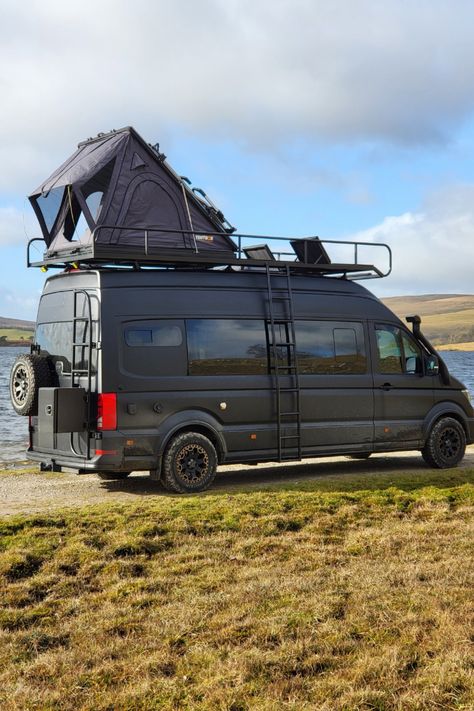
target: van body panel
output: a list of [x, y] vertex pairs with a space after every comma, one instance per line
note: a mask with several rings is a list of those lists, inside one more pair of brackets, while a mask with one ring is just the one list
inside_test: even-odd
[[[178, 431], [197, 429], [207, 434], [218, 450], [219, 461], [271, 461], [278, 458], [277, 403], [274, 366], [268, 342], [270, 329], [268, 289], [265, 273], [240, 271], [121, 270], [117, 269], [79, 270], [52, 276], [46, 282], [38, 311], [37, 328], [38, 346], [53, 356], [60, 388], [89, 388], [88, 403], [91, 415], [87, 431], [62, 432], [60, 425], [51, 433], [41, 423], [44, 417], [32, 417], [32, 445], [27, 453], [31, 459], [84, 471], [130, 471], [134, 469], [159, 470], [166, 445]], [[305, 329], [306, 342], [296, 351], [305, 371], [299, 374], [302, 456], [311, 456], [421, 448], [432, 425], [443, 414], [453, 413], [464, 422], [468, 441], [474, 440], [474, 414], [458, 380], [446, 387], [439, 376], [428, 376], [420, 372], [383, 373], [376, 324], [386, 324], [413, 340], [413, 336], [390, 310], [359, 284], [340, 278], [294, 275], [292, 281], [295, 326]], [[325, 329], [333, 334], [355, 332], [361, 360], [345, 372], [338, 372], [343, 356], [324, 373], [325, 353], [316, 356], [308, 346], [308, 335], [322, 333]], [[49, 353], [46, 347], [55, 342], [51, 335], [70, 334], [76, 302], [76, 319], [85, 321], [90, 302], [92, 345], [90, 354], [79, 347], [74, 360], [91, 368], [72, 377], [72, 344], [56, 339], [58, 352]], [[116, 393], [117, 430], [100, 432], [96, 424], [98, 393]], [[207, 325], [228, 325], [221, 341], [209, 332], [223, 352], [207, 362], [208, 341], [196, 346], [195, 333], [208, 333]], [[234, 340], [238, 348], [241, 328], [245, 354], [237, 361], [227, 361], [225, 351]], [[288, 317], [284, 297], [274, 302], [274, 320], [284, 322]], [[281, 410], [291, 412], [295, 402], [290, 391], [282, 399]], [[292, 374], [280, 374], [281, 386], [291, 391]], [[293, 433], [291, 419], [282, 426], [283, 435]], [[278, 298], [278, 278], [273, 289]]]

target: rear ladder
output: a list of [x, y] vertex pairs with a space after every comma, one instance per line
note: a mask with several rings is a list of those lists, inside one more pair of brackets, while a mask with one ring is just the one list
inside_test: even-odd
[[[295, 460], [301, 460], [302, 456], [301, 435], [301, 393], [297, 359], [294, 314], [290, 267], [288, 266], [276, 270], [267, 264], [266, 269], [269, 312], [269, 341], [271, 361], [270, 369], [274, 376], [274, 389], [276, 401], [278, 461]], [[275, 316], [275, 306], [277, 302], [282, 302], [281, 315]], [[284, 280], [284, 285], [276, 285], [275, 280]], [[276, 288], [281, 292], [276, 294]], [[284, 363], [282, 356], [282, 350], [284, 355]]]
[[[92, 311], [90, 294], [85, 290], [79, 289], [73, 291], [73, 321], [71, 371], [71, 387], [80, 387], [81, 381], [81, 376], [86, 376], [87, 383], [86, 390], [86, 406], [87, 420], [86, 424], [87, 438], [87, 451], [86, 458], [90, 459], [90, 435], [91, 429], [92, 407], [91, 380], [92, 382], [92, 349], [96, 345], [92, 340]], [[86, 316], [78, 316], [78, 294], [83, 295], [86, 308]], [[82, 340], [79, 340], [78, 325], [82, 323], [84, 326], [82, 333]], [[87, 367], [79, 367], [81, 361], [86, 363]]]

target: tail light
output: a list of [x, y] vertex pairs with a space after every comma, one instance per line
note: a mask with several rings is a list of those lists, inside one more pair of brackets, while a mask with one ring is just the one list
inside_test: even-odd
[[116, 430], [117, 426], [117, 416], [116, 393], [99, 393], [98, 397], [97, 420], [97, 430], [101, 431], [108, 430]]

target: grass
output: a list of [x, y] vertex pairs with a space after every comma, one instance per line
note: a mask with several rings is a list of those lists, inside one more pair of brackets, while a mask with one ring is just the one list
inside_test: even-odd
[[469, 351], [474, 351], [474, 341], [463, 343], [453, 343], [445, 345], [437, 346], [438, 350], [442, 351], [447, 350], [463, 351], [465, 352]]
[[426, 295], [422, 296], [390, 297], [383, 302], [390, 308], [404, 321], [406, 315], [416, 313], [422, 317], [422, 330], [435, 345], [464, 343], [468, 344], [474, 340], [474, 295]]
[[469, 709], [474, 708], [473, 550], [474, 468], [441, 472], [421, 471], [365, 476], [361, 474], [327, 477], [270, 487], [215, 491], [192, 497], [156, 496], [131, 506], [109, 505], [48, 515], [6, 518], [0, 521], [0, 578], [2, 602], [0, 616], [0, 704], [2, 709], [220, 709], [230, 711], [295, 709], [354, 710]]
[[28, 342], [33, 336], [33, 331], [29, 329], [7, 328], [0, 328], [0, 340], [4, 338], [7, 343], [14, 342], [23, 341]]

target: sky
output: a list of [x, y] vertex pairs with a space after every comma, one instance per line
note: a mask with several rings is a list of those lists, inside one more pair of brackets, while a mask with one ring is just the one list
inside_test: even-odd
[[388, 278], [366, 283], [379, 296], [431, 293], [474, 293], [474, 4], [467, 0], [241, 0], [83, 0], [76, 4], [53, 0], [0, 0], [0, 255], [1, 261], [0, 316], [34, 319], [45, 274], [25, 267], [26, 240], [41, 234], [26, 197], [74, 151], [78, 142], [100, 132], [132, 124], [149, 143], [158, 143], [175, 170], [206, 191], [240, 232], [388, 243], [393, 251], [393, 272]]

